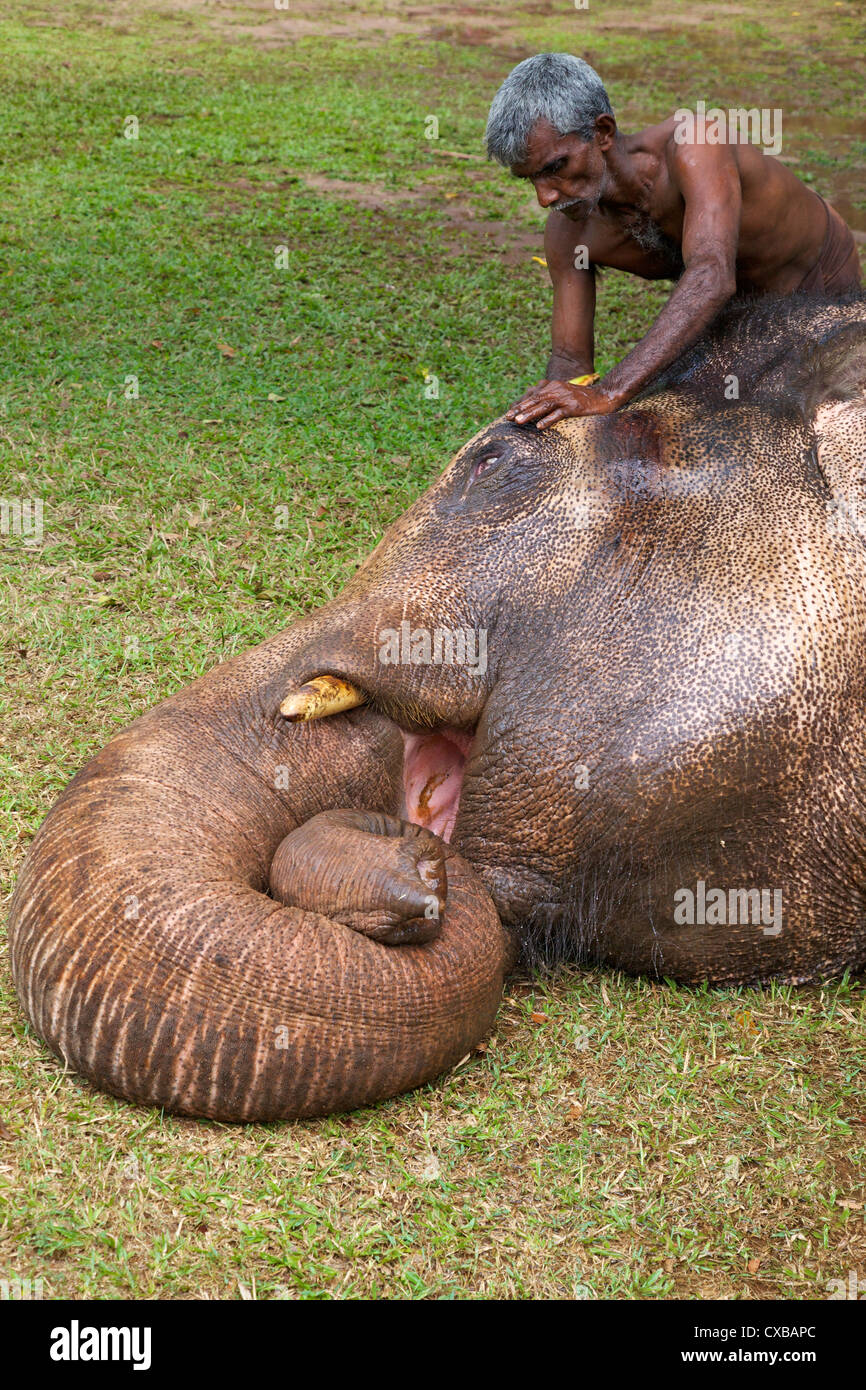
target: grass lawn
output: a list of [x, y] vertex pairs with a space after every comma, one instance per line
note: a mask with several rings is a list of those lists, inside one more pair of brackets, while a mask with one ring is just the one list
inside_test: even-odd
[[[543, 216], [529, 191], [480, 154], [488, 100], [512, 63], [538, 49], [571, 49], [599, 67], [626, 130], [698, 101], [783, 108], [786, 158], [866, 232], [863, 2], [701, 4], [654, 0], [635, 6], [564, 1], [412, 6], [389, 0], [206, 3], [202, 0], [19, 0], [0, 9], [0, 122], [6, 167], [0, 193], [0, 497], [44, 499], [43, 538], [0, 537], [3, 892], [7, 895], [28, 842], [61, 787], [116, 729], [221, 660], [261, 640], [334, 595], [389, 522], [425, 488], [464, 439], [543, 373], [551, 293], [540, 257]], [[827, 1298], [829, 1279], [866, 1278], [864, 982], [846, 979], [808, 990], [693, 991], [593, 971], [511, 981], [493, 1039], [439, 1083], [374, 1109], [318, 1122], [240, 1128], [174, 1119], [113, 1101], [63, 1069], [23, 1024], [4, 952], [1, 967], [0, 1278], [41, 1278], [45, 1297], [160, 1298]], [[666, 292], [613, 273], [604, 278], [598, 327], [602, 371], [647, 328]]]

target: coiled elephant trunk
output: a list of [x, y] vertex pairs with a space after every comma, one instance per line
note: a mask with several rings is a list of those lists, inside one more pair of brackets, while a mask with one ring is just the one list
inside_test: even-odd
[[288, 679], [328, 619], [324, 611], [204, 677], [121, 732], [75, 777], [53, 808], [31, 847], [13, 899], [9, 932], [13, 977], [27, 1015], [37, 1033], [73, 1068], [114, 1095], [179, 1113], [235, 1122], [313, 1116], [369, 1104], [422, 1083], [449, 1068], [485, 1034], [495, 1015], [511, 950], [490, 898], [467, 863], [442, 842], [449, 889], [440, 936], [422, 944], [389, 946], [306, 908], [283, 905], [268, 895], [268, 874], [278, 844], [295, 828], [328, 808], [359, 808], [400, 815], [404, 740], [395, 724], [369, 707], [307, 725], [289, 725], [277, 712]]

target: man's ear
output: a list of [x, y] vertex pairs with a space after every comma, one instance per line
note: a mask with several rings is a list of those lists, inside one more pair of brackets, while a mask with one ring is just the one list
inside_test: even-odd
[[615, 117], [607, 113], [602, 113], [595, 118], [595, 136], [602, 150], [609, 148], [616, 136], [617, 128]]
[[802, 356], [797, 385], [805, 421], [814, 433], [817, 458], [823, 474], [834, 496], [850, 515], [858, 530], [866, 533], [866, 324], [865, 320], [848, 324], [807, 350]]

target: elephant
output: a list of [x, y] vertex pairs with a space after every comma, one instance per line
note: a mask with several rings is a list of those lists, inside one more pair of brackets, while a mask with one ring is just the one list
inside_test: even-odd
[[571, 418], [544, 432], [497, 418], [464, 445], [425, 494], [398, 519], [335, 600], [175, 694], [113, 737], [62, 792], [30, 846], [12, 902], [9, 935], [14, 984], [31, 1027], [74, 1070], [117, 1097], [189, 1116], [241, 1122], [313, 1117], [374, 1103], [432, 1080], [459, 1062], [492, 1028], [507, 973], [570, 961], [713, 987], [820, 981], [866, 961], [866, 296], [836, 300], [803, 296], [736, 303], [629, 406], [606, 416]]

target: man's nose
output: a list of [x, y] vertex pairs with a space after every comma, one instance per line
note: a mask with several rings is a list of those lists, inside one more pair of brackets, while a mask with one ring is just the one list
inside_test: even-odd
[[535, 185], [537, 200], [542, 208], [548, 208], [559, 200], [561, 195], [556, 187], [547, 182], [539, 182]]

